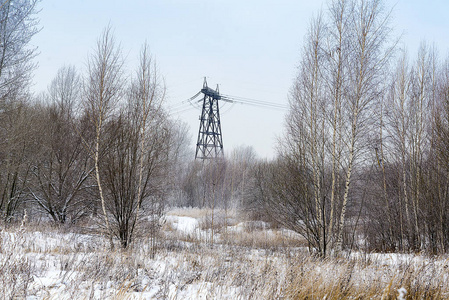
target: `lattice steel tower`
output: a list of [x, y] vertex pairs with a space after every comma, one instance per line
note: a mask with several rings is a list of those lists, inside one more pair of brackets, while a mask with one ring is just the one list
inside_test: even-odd
[[201, 91], [204, 95], [198, 136], [196, 148], [195, 158], [202, 159], [209, 159], [223, 157], [223, 145], [219, 109], [219, 104], [218, 102], [221, 98], [219, 91], [218, 84], [215, 91], [207, 86], [207, 82], [205, 77], [202, 90]]

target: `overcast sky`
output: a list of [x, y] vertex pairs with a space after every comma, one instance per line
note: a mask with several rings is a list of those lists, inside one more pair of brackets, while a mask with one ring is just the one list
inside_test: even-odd
[[[292, 84], [300, 57], [300, 49], [311, 17], [322, 8], [326, 9], [327, 1], [315, 0], [153, 0], [79, 0], [75, 1], [61, 0], [43, 0], [40, 4], [41, 11], [39, 15], [42, 30], [33, 40], [33, 44], [39, 47], [40, 54], [37, 58], [39, 66], [35, 73], [33, 91], [37, 93], [45, 90], [59, 68], [65, 65], [74, 65], [80, 72], [84, 72], [87, 55], [92, 52], [97, 38], [108, 24], [112, 26], [117, 40], [121, 42], [129, 70], [133, 70], [137, 64], [139, 49], [146, 40], [165, 79], [167, 88], [166, 107], [173, 112], [172, 116], [188, 124], [194, 148], [198, 132], [200, 111], [182, 102], [194, 95], [200, 90], [205, 76], [213, 89], [219, 83], [220, 93], [287, 105], [289, 88]], [[225, 152], [242, 145], [253, 146], [259, 157], [274, 158], [277, 139], [282, 137], [285, 111], [236, 104], [232, 106], [228, 104], [221, 108], [222, 129]], [[435, 43], [442, 57], [447, 55], [449, 47], [449, 0], [387, 0], [386, 5], [393, 9], [394, 23], [397, 35], [403, 33], [402, 43], [414, 56], [421, 40], [425, 40], [430, 44]]]

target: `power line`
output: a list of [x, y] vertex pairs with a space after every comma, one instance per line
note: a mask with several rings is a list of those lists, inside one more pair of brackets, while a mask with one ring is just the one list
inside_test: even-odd
[[242, 104], [250, 105], [265, 108], [276, 109], [283, 110], [287, 110], [289, 106], [281, 104], [265, 101], [263, 101], [255, 99], [236, 96], [228, 95], [223, 94], [222, 97], [225, 101], [226, 100]]
[[[234, 104], [240, 104], [262, 108], [266, 109], [270, 109], [284, 111], [288, 109], [288, 105], [282, 104], [250, 98], [238, 96], [229, 95], [225, 94], [220, 94], [220, 100], [226, 103], [232, 103], [232, 105], [225, 111], [223, 113], [227, 112], [234, 107]], [[187, 99], [180, 102], [172, 107], [172, 111], [170, 115], [182, 113], [194, 109], [192, 108], [199, 109], [202, 107], [198, 103], [204, 100], [202, 99], [195, 101], [202, 93], [200, 90], [198, 93], [191, 97]]]

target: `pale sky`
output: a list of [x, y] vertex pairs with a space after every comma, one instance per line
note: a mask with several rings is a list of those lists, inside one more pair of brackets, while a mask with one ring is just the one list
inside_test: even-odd
[[[40, 4], [41, 11], [38, 16], [43, 30], [35, 36], [32, 43], [39, 47], [38, 68], [35, 72], [33, 91], [37, 93], [45, 90], [59, 68], [65, 65], [73, 65], [82, 73], [85, 69], [86, 59], [103, 29], [110, 24], [126, 56], [127, 67], [131, 72], [136, 67], [141, 46], [146, 40], [165, 80], [167, 88], [166, 107], [174, 112], [172, 116], [187, 123], [190, 128], [192, 149], [195, 145], [198, 132], [200, 111], [192, 108], [186, 111], [180, 111], [189, 106], [181, 103], [200, 91], [205, 75], [211, 88], [215, 88], [218, 83], [221, 93], [246, 98], [287, 105], [288, 93], [296, 73], [296, 67], [300, 58], [300, 51], [311, 17], [322, 8], [326, 9], [327, 1], [319, 0], [163, 0], [79, 0], [75, 1], [61, 0], [43, 0]], [[231, 107], [227, 105], [221, 108], [222, 133], [225, 153], [240, 145], [253, 146], [259, 157], [274, 158], [277, 137], [281, 137], [284, 130], [284, 117], [286, 111], [236, 104]], [[449, 0], [387, 0], [386, 5], [393, 9], [394, 22], [397, 34], [404, 33], [402, 41], [412, 57], [423, 39], [429, 44], [435, 44], [444, 58], [449, 52]]]

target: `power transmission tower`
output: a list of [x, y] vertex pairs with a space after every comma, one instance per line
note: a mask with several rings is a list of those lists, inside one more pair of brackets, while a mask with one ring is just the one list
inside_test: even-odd
[[202, 112], [200, 118], [200, 124], [196, 148], [195, 159], [210, 159], [223, 157], [223, 145], [218, 100], [222, 99], [220, 97], [218, 85], [215, 91], [207, 86], [207, 82], [205, 77], [202, 90], [201, 91], [204, 95], [203, 99]]

